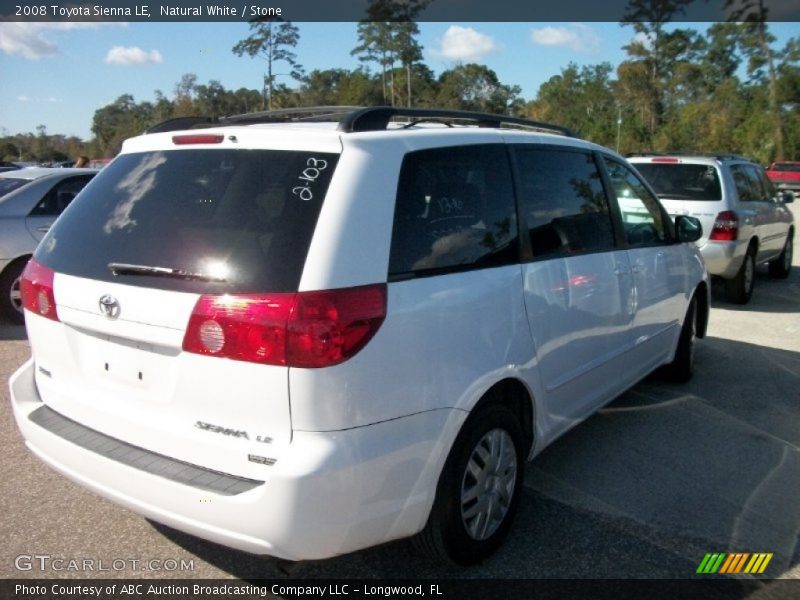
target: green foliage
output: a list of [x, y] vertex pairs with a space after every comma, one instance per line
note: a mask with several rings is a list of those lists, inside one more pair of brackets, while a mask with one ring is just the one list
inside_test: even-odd
[[[616, 67], [607, 63], [579, 67], [571, 63], [540, 86], [536, 97], [526, 103], [520, 96], [520, 87], [502, 82], [491, 68], [477, 64], [458, 65], [436, 76], [421, 60], [420, 47], [415, 45], [416, 24], [391, 19], [359, 25], [360, 45], [354, 51], [364, 63], [354, 70], [338, 69], [314, 70], [295, 87], [274, 83], [270, 95], [274, 107], [329, 105], [367, 106], [389, 103], [513, 114], [568, 126], [589, 140], [614, 148], [618, 145], [621, 153], [640, 151], [732, 152], [748, 155], [767, 164], [783, 153], [786, 159], [800, 159], [800, 38], [792, 38], [779, 50], [765, 25], [750, 21], [712, 24], [706, 32], [666, 27], [669, 10], [678, 10], [683, 3], [651, 1], [662, 11], [651, 13], [660, 23], [636, 23], [634, 27], [652, 40], [657, 35], [659, 44], [635, 42], [627, 46], [628, 58]], [[128, 93], [96, 111], [92, 123], [93, 140], [49, 134], [42, 126], [34, 133], [0, 136], [0, 159], [34, 161], [72, 160], [78, 156], [111, 157], [118, 153], [123, 141], [166, 119], [190, 115], [219, 116], [263, 110], [263, 90], [242, 88], [229, 91], [216, 79], [201, 84], [195, 74], [182, 74], [169, 96], [156, 90], [152, 101], [137, 101]], [[370, 3], [376, 10], [400, 6], [384, 0]], [[760, 0], [744, 0], [751, 14], [759, 9]], [[243, 53], [260, 52], [256, 38], [252, 46], [241, 47]], [[741, 64], [747, 68], [744, 82], [736, 76]], [[396, 41], [383, 47], [376, 42], [383, 36]], [[267, 23], [250, 25], [258, 34]], [[274, 24], [273, 37], [286, 24]]]
[[[297, 60], [297, 55], [290, 49], [297, 46], [299, 39], [299, 29], [289, 22], [278, 19], [268, 19], [263, 21], [255, 21], [250, 24], [251, 34], [233, 47], [232, 51], [239, 56], [247, 55], [251, 57], [259, 57], [267, 62], [267, 73], [263, 76], [264, 94], [267, 108], [272, 109], [273, 92], [275, 87], [276, 78], [281, 75], [287, 75], [300, 82], [305, 75], [302, 67]], [[289, 69], [289, 73], [275, 73], [276, 63], [285, 63]]]

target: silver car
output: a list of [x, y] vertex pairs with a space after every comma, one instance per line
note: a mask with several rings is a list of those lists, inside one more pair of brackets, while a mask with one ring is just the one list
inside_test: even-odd
[[97, 174], [97, 170], [64, 168], [28, 168], [0, 173], [0, 315], [13, 322], [20, 324], [24, 321], [20, 293], [20, 276], [25, 265], [39, 242], [58, 217], [83, 187]]
[[768, 263], [770, 276], [786, 279], [791, 272], [794, 230], [793, 215], [785, 204], [794, 201], [791, 194], [778, 191], [766, 176], [761, 166], [741, 156], [640, 155], [628, 157], [630, 161], [655, 189], [662, 204], [672, 216], [685, 215], [699, 218], [703, 228], [702, 237], [697, 243], [711, 275], [723, 280], [728, 301], [740, 304], [749, 302], [754, 286], [756, 265]]

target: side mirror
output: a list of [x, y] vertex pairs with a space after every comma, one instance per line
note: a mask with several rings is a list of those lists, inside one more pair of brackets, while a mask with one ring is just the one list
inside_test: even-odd
[[794, 200], [794, 192], [786, 190], [781, 190], [778, 195], [778, 200], [785, 204], [792, 203]]
[[702, 226], [698, 218], [680, 215], [675, 218], [675, 222], [677, 237], [678, 241], [682, 243], [695, 242], [701, 238], [702, 234]]

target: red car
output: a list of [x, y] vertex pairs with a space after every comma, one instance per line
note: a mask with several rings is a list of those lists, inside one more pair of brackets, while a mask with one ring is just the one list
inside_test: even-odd
[[772, 163], [766, 171], [768, 178], [781, 190], [791, 191], [797, 195], [800, 190], [800, 161], [782, 161]]

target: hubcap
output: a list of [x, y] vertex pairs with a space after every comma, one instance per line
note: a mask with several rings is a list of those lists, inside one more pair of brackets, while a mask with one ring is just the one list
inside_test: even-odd
[[21, 291], [20, 287], [21, 285], [21, 276], [13, 280], [10, 290], [9, 295], [10, 301], [12, 305], [18, 312], [22, 313], [23, 311]]
[[488, 539], [500, 526], [508, 513], [514, 493], [517, 471], [517, 458], [513, 440], [507, 431], [498, 428], [487, 432], [474, 448], [467, 464], [461, 487], [461, 511], [462, 521], [470, 537], [478, 541]]

